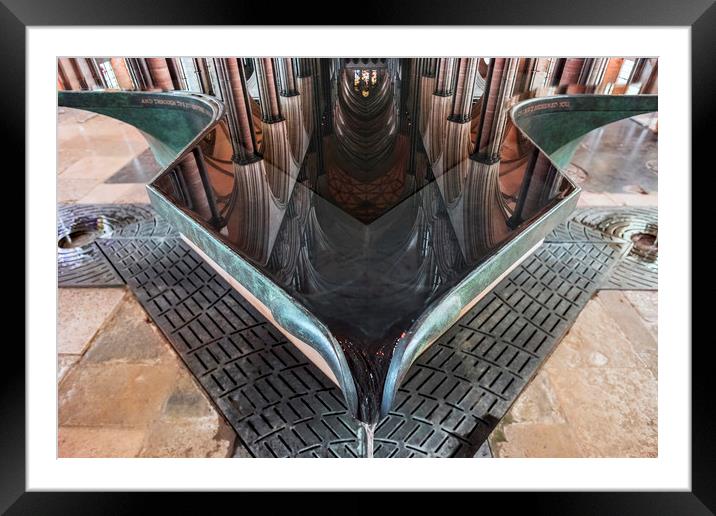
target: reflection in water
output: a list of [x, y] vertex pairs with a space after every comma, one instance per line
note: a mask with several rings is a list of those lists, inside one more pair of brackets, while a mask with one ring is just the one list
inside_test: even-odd
[[[518, 60], [494, 59], [486, 70], [477, 59], [388, 59], [358, 68], [345, 61], [258, 59], [255, 69], [219, 67], [230, 117], [218, 124], [180, 164], [155, 181], [155, 187], [189, 212], [308, 309], [327, 326], [343, 348], [356, 380], [360, 403], [358, 417], [367, 422], [377, 421], [386, 372], [395, 347], [426, 308], [534, 219], [573, 189], [547, 160], [513, 125], [499, 106], [509, 102], [519, 84], [531, 84], [518, 73]], [[242, 93], [257, 83], [259, 99]]]

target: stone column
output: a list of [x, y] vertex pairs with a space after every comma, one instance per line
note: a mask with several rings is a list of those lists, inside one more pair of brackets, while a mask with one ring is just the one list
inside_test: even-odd
[[214, 87], [212, 83], [210, 74], [209, 69], [209, 64], [206, 58], [195, 58], [194, 60], [195, 66], [197, 70], [202, 93], [214, 96], [217, 96], [217, 92], [214, 91]]
[[166, 58], [146, 58], [146, 63], [148, 67], [150, 76], [154, 87], [166, 91], [170, 91], [175, 89], [171, 76]]
[[180, 59], [176, 58], [166, 58], [167, 66], [169, 70], [171, 79], [175, 90], [179, 90], [188, 91], [189, 89], [188, 83], [183, 70]]
[[454, 122], [464, 123], [470, 122], [474, 88], [477, 72], [477, 58], [459, 58], [457, 66], [457, 77], [454, 94], [451, 113], [448, 119]]
[[57, 84], [58, 90], [70, 90], [72, 89], [70, 81], [67, 75], [64, 71], [61, 63], [59, 58], [57, 64]]
[[92, 80], [88, 72], [87, 74], [86, 65], [83, 65], [82, 60], [77, 58], [68, 58], [75, 76], [77, 79], [79, 85], [79, 89], [84, 90], [88, 90], [92, 89]]
[[271, 58], [258, 58], [256, 61], [256, 66], [259, 89], [259, 94], [261, 102], [262, 120], [267, 123], [274, 123], [284, 120], [281, 112], [274, 60]]
[[648, 60], [647, 58], [640, 58], [636, 59], [628, 80], [628, 84], [640, 82]]
[[549, 73], [553, 60], [552, 58], [536, 58], [530, 79], [529, 90], [532, 90], [544, 87], [547, 82]]
[[79, 90], [83, 89], [81, 78], [78, 74], [75, 66], [74, 66], [72, 58], [58, 58], [58, 72], [63, 82], [64, 88], [68, 90]]
[[604, 76], [609, 58], [595, 58], [589, 60], [590, 62], [585, 81], [585, 85], [588, 87], [596, 87], [600, 85]]
[[606, 67], [605, 72], [603, 76], [602, 83], [603, 84], [615, 83], [624, 60], [623, 58], [609, 58]]
[[556, 86], [559, 82], [560, 77], [561, 73], [565, 60], [560, 58], [549, 58], [545, 85], [549, 87]]
[[126, 90], [134, 90], [135, 86], [133, 82], [125, 58], [111, 58], [110, 62], [116, 78], [121, 89]]
[[579, 80], [580, 78], [585, 59], [579, 58], [567, 58], [564, 62], [558, 85], [563, 86], [574, 84], [580, 84]]
[[649, 75], [645, 82], [640, 90], [640, 93], [645, 94], [658, 94], [658, 62], [656, 62], [651, 70]]
[[128, 58], [124, 60], [130, 74], [135, 90], [147, 91], [154, 88], [145, 59], [139, 58]]
[[99, 68], [97, 61], [93, 58], [86, 58], [82, 61], [84, 61], [86, 67], [93, 82], [93, 88], [107, 88], [108, 86]]
[[514, 92], [515, 94], [529, 91], [532, 78], [536, 65], [538, 59], [532, 58], [519, 58], [516, 75], [516, 79]]

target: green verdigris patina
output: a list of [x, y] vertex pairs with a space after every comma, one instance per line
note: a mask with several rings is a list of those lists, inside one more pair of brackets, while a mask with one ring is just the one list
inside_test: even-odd
[[166, 168], [182, 154], [194, 145], [220, 120], [224, 112], [223, 104], [213, 97], [193, 94], [186, 92], [176, 93], [114, 92], [95, 91], [87, 92], [62, 91], [58, 93], [58, 106], [86, 110], [111, 117], [133, 126], [143, 133], [158, 163]]
[[510, 113], [515, 123], [551, 160], [561, 170], [566, 168], [583, 137], [592, 131], [613, 122], [641, 114], [658, 111], [658, 97], [654, 95], [564, 95], [531, 99], [516, 105]]

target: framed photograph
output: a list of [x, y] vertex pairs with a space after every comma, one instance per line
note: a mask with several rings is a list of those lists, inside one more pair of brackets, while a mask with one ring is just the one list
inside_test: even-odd
[[25, 226], [26, 350], [9, 350], [3, 393], [1, 509], [13, 515], [142, 508], [137, 491], [429, 491], [529, 492], [509, 501], [539, 513], [637, 513], [712, 514], [715, 508], [708, 351], [691, 339], [691, 162], [710, 147], [691, 142], [708, 133], [716, 9], [709, 0], [683, 4], [563, 2], [473, 4], [417, 2], [407, 14], [395, 4], [363, 5], [339, 24], [316, 25], [302, 6], [290, 12], [263, 4], [92, 3], [1, 0], [0, 37], [6, 75], [2, 98], [10, 149], [25, 149]]

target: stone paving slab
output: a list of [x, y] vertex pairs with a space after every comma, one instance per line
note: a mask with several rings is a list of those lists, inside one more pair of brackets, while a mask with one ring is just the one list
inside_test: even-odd
[[[65, 364], [65, 372], [58, 381], [59, 423], [59, 457], [225, 457], [233, 454], [235, 434], [185, 367], [164, 337], [132, 295], [126, 295], [112, 315], [106, 319], [83, 355], [59, 355], [62, 363], [72, 358], [72, 364]], [[94, 289], [62, 289], [88, 297]]]
[[[651, 457], [657, 456], [657, 374], [648, 357], [656, 358], [657, 344], [655, 340], [638, 342], [630, 331], [640, 318], [624, 304], [622, 291], [600, 291], [587, 305], [560, 344], [491, 435], [490, 444], [498, 457]], [[650, 337], [642, 327], [641, 333], [644, 338]]]

